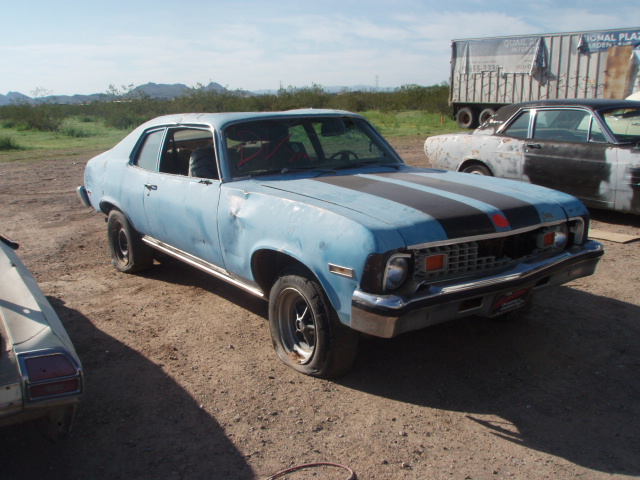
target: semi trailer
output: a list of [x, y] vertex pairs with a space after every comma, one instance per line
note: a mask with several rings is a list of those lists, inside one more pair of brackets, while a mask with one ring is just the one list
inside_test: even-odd
[[640, 26], [631, 28], [547, 34], [462, 39], [452, 40], [450, 91], [450, 103], [460, 128], [473, 128], [487, 120], [502, 106], [513, 103], [546, 99], [591, 98], [622, 99], [640, 90], [640, 78], [638, 74], [640, 62]]

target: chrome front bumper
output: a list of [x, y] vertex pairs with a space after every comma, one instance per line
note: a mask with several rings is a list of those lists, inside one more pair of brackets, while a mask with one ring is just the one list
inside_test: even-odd
[[92, 206], [89, 199], [89, 194], [85, 187], [84, 186], [81, 186], [77, 187], [76, 192], [81, 202], [81, 203], [87, 207], [92, 208]]
[[390, 338], [406, 332], [420, 329], [440, 323], [472, 315], [493, 316], [493, 308], [496, 298], [513, 290], [530, 287], [532, 293], [538, 290], [561, 285], [575, 279], [593, 274], [600, 259], [604, 252], [602, 245], [594, 241], [590, 241], [569, 251], [556, 252], [530, 261], [517, 264], [507, 270], [491, 276], [469, 280], [433, 284], [409, 296], [397, 295], [376, 295], [357, 290], [353, 293], [350, 326], [356, 330], [379, 337]]

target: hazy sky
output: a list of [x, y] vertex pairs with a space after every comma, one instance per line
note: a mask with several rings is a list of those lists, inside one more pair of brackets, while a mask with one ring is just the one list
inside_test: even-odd
[[38, 88], [55, 95], [102, 93], [112, 84], [116, 86], [148, 83], [183, 83], [189, 86], [217, 82], [230, 89], [260, 90], [291, 86], [361, 86], [396, 87], [407, 84], [431, 85], [449, 80], [450, 39], [460, 38], [640, 27], [640, 10], [635, 1], [549, 0], [520, 1], [482, 0], [239, 0], [233, 1], [207, 0], [115, 0], [103, 1], [81, 0], [0, 0], [0, 95], [15, 90], [30, 96]]

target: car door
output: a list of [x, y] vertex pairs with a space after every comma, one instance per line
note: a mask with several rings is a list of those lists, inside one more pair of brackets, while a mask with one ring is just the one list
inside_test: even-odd
[[157, 170], [160, 150], [165, 134], [165, 128], [156, 128], [146, 132], [136, 146], [132, 155], [132, 159], [127, 168], [126, 174], [118, 181], [120, 190], [118, 208], [122, 210], [136, 231], [144, 235], [150, 233], [144, 206], [146, 187], [149, 183], [149, 177]]
[[525, 142], [523, 172], [523, 179], [535, 184], [542, 185], [574, 195], [583, 200], [586, 204], [597, 207], [611, 207], [615, 196], [615, 164], [612, 160], [612, 156], [607, 157], [607, 151], [610, 147], [605, 138], [599, 125], [589, 110], [577, 108], [550, 108], [536, 110], [532, 126], [532, 134]]
[[[215, 266], [224, 268], [221, 253], [216, 216], [219, 202], [220, 184], [211, 131], [203, 128], [180, 128], [168, 128], [162, 148], [158, 171], [151, 172], [145, 187], [144, 208], [150, 236], [182, 254], [186, 253]], [[196, 171], [195, 164], [200, 154], [207, 156], [210, 166], [206, 177]]]
[[499, 139], [499, 143], [490, 156], [492, 160], [489, 164], [492, 170], [496, 176], [517, 180], [523, 180], [522, 174], [525, 143], [528, 137], [532, 115], [532, 110], [525, 109], [512, 119], [507, 127], [503, 129], [500, 133], [495, 135], [495, 139]]

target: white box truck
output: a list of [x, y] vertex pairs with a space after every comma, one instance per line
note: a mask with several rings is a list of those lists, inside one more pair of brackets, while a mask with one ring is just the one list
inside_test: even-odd
[[546, 99], [589, 98], [624, 98], [640, 90], [640, 78], [638, 74], [640, 62], [640, 27], [619, 29], [532, 35], [462, 39], [452, 40], [450, 103], [460, 128], [472, 128], [485, 121], [501, 106], [519, 102]]

